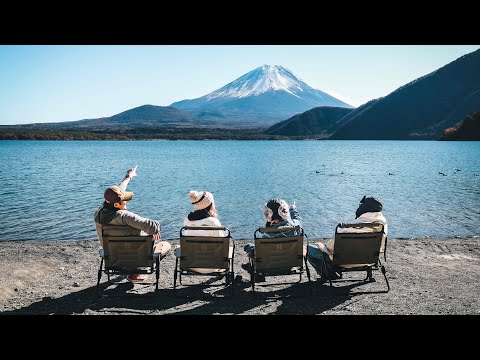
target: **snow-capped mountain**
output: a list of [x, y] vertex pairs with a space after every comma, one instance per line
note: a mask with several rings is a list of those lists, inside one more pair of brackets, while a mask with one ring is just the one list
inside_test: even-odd
[[196, 99], [179, 101], [169, 106], [188, 111], [201, 118], [216, 119], [220, 122], [230, 122], [248, 125], [255, 123], [266, 125], [276, 121], [282, 120], [315, 107], [322, 106], [344, 107], [351, 108], [352, 106], [341, 101], [326, 93], [311, 87], [292, 73], [291, 71], [280, 65], [264, 65], [249, 72], [228, 84], [206, 95]]

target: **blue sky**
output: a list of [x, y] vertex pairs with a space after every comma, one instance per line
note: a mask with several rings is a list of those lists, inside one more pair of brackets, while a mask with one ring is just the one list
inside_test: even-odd
[[326, 92], [354, 106], [358, 106], [371, 99], [387, 95], [395, 89], [448, 63], [463, 55], [479, 49], [480, 45], [455, 45], [375, 46], [279, 45], [273, 46], [251, 45], [117, 46], [96, 45], [92, 46], [71, 45], [67, 46], [0, 46], [0, 125], [12, 124], [69, 121], [113, 115], [137, 106], [148, 104], [166, 106], [176, 101], [203, 96], [263, 64], [283, 65], [311, 86]]

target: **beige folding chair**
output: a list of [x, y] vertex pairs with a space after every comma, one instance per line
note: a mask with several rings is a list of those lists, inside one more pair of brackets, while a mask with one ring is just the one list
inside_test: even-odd
[[[251, 283], [253, 293], [255, 293], [255, 285], [257, 277], [260, 273], [265, 276], [292, 275], [299, 275], [299, 281], [293, 283], [299, 283], [302, 279], [302, 274], [306, 271], [307, 277], [310, 285], [310, 272], [307, 263], [307, 248], [304, 243], [304, 233], [303, 228], [299, 226], [293, 227], [267, 227], [257, 229], [254, 234], [255, 250], [255, 256], [249, 258]], [[289, 233], [300, 230], [299, 235], [286, 236], [285, 233]], [[261, 286], [280, 285], [277, 283], [273, 284], [265, 284]], [[267, 234], [274, 237], [263, 237], [262, 234]], [[290, 282], [284, 282], [281, 284], [293, 284]]]
[[[102, 277], [102, 273], [106, 273], [109, 283], [111, 275], [151, 274], [155, 271], [156, 276], [155, 289], [157, 292], [160, 273], [160, 261], [168, 254], [169, 250], [162, 249], [163, 244], [159, 243], [154, 247], [153, 236], [129, 235], [125, 236], [125, 226], [111, 225], [103, 225], [102, 229], [103, 247], [100, 251], [101, 263], [98, 271], [97, 292], [97, 297], [99, 294], [99, 285]], [[131, 231], [135, 233], [136, 228]]]
[[[374, 282], [375, 280], [372, 275], [372, 270], [381, 270], [384, 276], [388, 288], [387, 293], [390, 289], [389, 283], [386, 274], [386, 270], [380, 259], [380, 251], [383, 237], [385, 236], [385, 243], [384, 256], [386, 261], [386, 251], [387, 239], [384, 232], [384, 225], [379, 223], [362, 223], [346, 224], [342, 223], [337, 225], [335, 232], [335, 238], [333, 258], [333, 270], [342, 276], [342, 272], [363, 271], [367, 272], [366, 278], [362, 281]], [[355, 229], [350, 232], [338, 232], [339, 229], [347, 229]], [[332, 279], [329, 279], [330, 285], [332, 286]]]
[[[225, 277], [225, 286], [231, 285], [232, 295], [233, 293], [234, 267], [233, 263], [235, 245], [231, 237], [230, 230], [225, 227], [216, 227], [200, 226], [196, 227], [186, 226], [180, 230], [180, 256], [176, 258], [174, 277], [174, 291], [177, 286], [177, 277], [179, 277], [179, 281], [182, 286], [190, 286], [195, 284], [186, 285], [182, 283], [182, 276], [204, 276], [217, 277], [221, 275]], [[184, 230], [214, 230], [223, 231], [227, 233], [224, 237], [209, 236], [185, 236]], [[197, 285], [209, 286], [202, 283]], [[219, 285], [209, 285], [213, 287]]]

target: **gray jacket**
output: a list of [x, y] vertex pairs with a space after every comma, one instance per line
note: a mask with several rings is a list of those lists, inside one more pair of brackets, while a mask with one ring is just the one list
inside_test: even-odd
[[[115, 235], [124, 236], [132, 235], [139, 236], [141, 231], [142, 231], [149, 235], [152, 235], [159, 232], [161, 227], [158, 221], [145, 218], [127, 210], [118, 210], [111, 221], [110, 221], [105, 225], [124, 225], [125, 228], [120, 235], [117, 230]], [[94, 219], [96, 224], [96, 228], [100, 242], [103, 247], [102, 229], [102, 225], [100, 221], [101, 213], [103, 205], [95, 211]]]

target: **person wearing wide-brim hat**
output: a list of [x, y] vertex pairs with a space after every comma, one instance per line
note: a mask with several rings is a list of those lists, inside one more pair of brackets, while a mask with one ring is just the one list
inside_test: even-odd
[[[160, 222], [143, 217], [127, 210], [127, 202], [133, 199], [133, 192], [127, 192], [126, 189], [130, 180], [137, 176], [136, 171], [137, 166], [126, 171], [126, 176], [118, 186], [111, 186], [104, 191], [104, 202], [96, 211], [94, 215], [94, 219], [100, 243], [103, 247], [102, 228], [103, 225], [117, 225], [124, 226], [123, 231], [118, 235], [122, 236], [135, 235], [142, 235], [142, 232], [148, 235], [153, 235], [153, 239], [156, 243], [156, 249], [161, 249], [161, 254], [164, 255], [170, 250], [171, 246], [167, 241], [159, 242], [160, 238]], [[146, 280], [147, 275], [143, 274], [131, 274], [126, 279], [132, 282], [141, 282]]]

